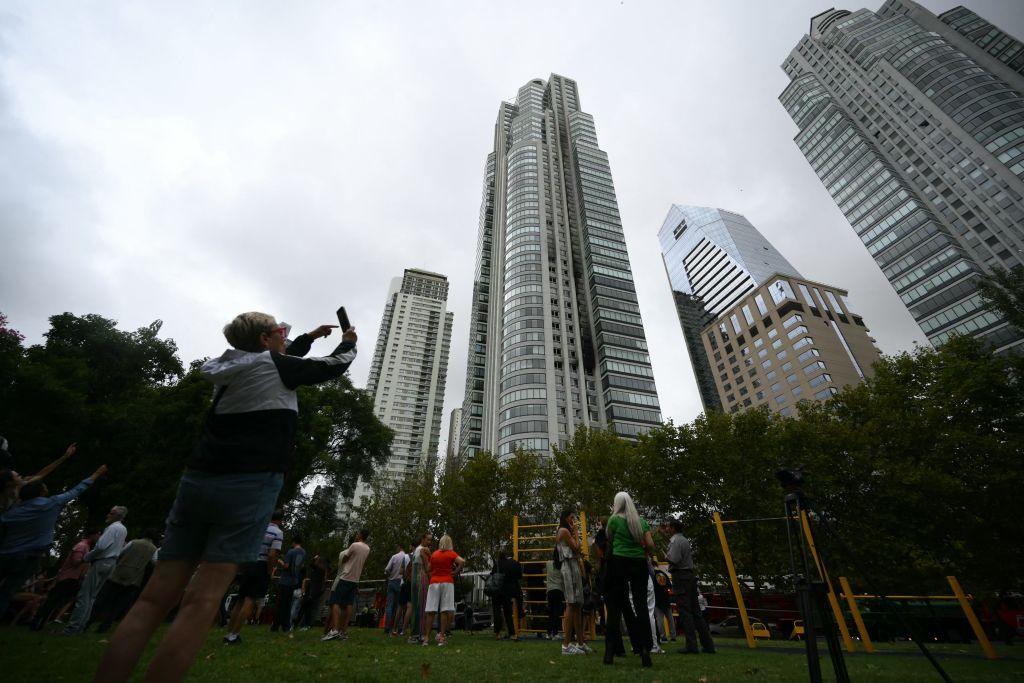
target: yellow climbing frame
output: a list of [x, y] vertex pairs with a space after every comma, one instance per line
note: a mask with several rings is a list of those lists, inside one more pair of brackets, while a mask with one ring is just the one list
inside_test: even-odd
[[[514, 516], [513, 520], [511, 540], [513, 558], [523, 566], [524, 583], [523, 590], [525, 613], [525, 622], [520, 624], [519, 609], [513, 610], [513, 620], [517, 633], [546, 633], [547, 610], [546, 587], [544, 583], [531, 586], [531, 579], [546, 578], [546, 564], [554, 548], [554, 543], [558, 528], [558, 523], [538, 524], [521, 524], [518, 516]], [[588, 560], [590, 547], [585, 511], [580, 510], [579, 515], [581, 534], [581, 555]], [[596, 635], [596, 619], [588, 619], [587, 629], [592, 640]], [[538, 620], [543, 624], [539, 627], [533, 623]], [[535, 605], [540, 606], [539, 610], [531, 609]]]

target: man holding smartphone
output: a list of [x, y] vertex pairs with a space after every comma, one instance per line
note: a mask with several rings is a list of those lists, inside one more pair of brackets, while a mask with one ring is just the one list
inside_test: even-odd
[[266, 313], [252, 312], [240, 314], [222, 330], [232, 348], [203, 364], [202, 374], [217, 387], [198, 444], [187, 465], [167, 521], [166, 534], [156, 569], [141, 596], [115, 632], [95, 676], [96, 681], [128, 681], [149, 639], [174, 605], [181, 603], [178, 613], [148, 665], [149, 679], [182, 680], [213, 622], [222, 596], [242, 563], [255, 562], [294, 450], [298, 408], [297, 387], [322, 383], [341, 376], [355, 358], [357, 335], [351, 327], [344, 331], [340, 345], [327, 357], [305, 358], [315, 337], [329, 335], [333, 326], [323, 326], [286, 344], [288, 328]]

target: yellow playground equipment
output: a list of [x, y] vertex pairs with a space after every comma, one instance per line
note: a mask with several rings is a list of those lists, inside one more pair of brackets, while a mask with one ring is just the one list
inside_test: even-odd
[[[525, 617], [520, 618], [520, 608], [513, 611], [513, 619], [517, 634], [543, 634], [547, 632], [546, 624], [548, 619], [545, 581], [546, 575], [546, 563], [551, 558], [558, 527], [558, 523], [536, 524], [521, 524], [518, 516], [514, 516], [511, 539], [512, 545], [512, 557], [523, 566], [522, 586]], [[585, 560], [589, 558], [590, 548], [585, 511], [579, 511], [579, 518], [581, 533], [581, 554]], [[588, 619], [586, 630], [590, 630], [589, 637], [593, 639], [596, 635], [595, 619]]]

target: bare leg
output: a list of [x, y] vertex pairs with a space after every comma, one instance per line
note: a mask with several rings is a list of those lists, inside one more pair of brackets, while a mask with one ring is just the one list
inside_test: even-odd
[[196, 654], [206, 638], [211, 622], [211, 617], [218, 609], [221, 598], [237, 571], [237, 563], [207, 563], [203, 562], [199, 567], [185, 594], [177, 616], [157, 649], [147, 668], [145, 680], [149, 682], [166, 681], [181, 681], [194, 660]]
[[349, 625], [351, 621], [354, 608], [354, 604], [348, 604], [340, 615], [338, 630], [343, 633], [347, 633]]
[[183, 591], [193, 574], [196, 564], [192, 561], [165, 560], [157, 563], [153, 575], [133, 607], [121, 622], [113, 635], [95, 675], [95, 682], [118, 682], [128, 680], [152, 634], [181, 597]]
[[413, 610], [412, 605], [410, 602], [406, 607], [402, 631], [410, 635], [411, 636], [416, 634], [412, 634], [410, 628], [413, 615]]
[[228, 633], [239, 633], [247, 618], [252, 613], [253, 601], [251, 597], [247, 597], [242, 600], [234, 603], [231, 617], [228, 628]]
[[440, 635], [442, 642], [446, 642], [452, 619], [453, 613], [445, 611], [441, 613], [440, 630]]
[[424, 626], [425, 636], [424, 643], [429, 643], [430, 635], [433, 629], [433, 625], [436, 612], [425, 612], [424, 616], [425, 622]]
[[572, 617], [572, 608], [570, 604], [565, 605], [563, 617], [563, 646], [567, 646], [572, 643], [573, 627], [574, 623]]
[[574, 625], [576, 641], [579, 645], [584, 645], [583, 617], [582, 610], [582, 605], [576, 605], [574, 613]]

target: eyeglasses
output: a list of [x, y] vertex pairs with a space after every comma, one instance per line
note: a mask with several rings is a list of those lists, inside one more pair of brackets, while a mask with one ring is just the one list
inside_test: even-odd
[[267, 334], [272, 335], [275, 333], [280, 333], [282, 337], [286, 336], [288, 330], [288, 326], [282, 325], [271, 329]]

